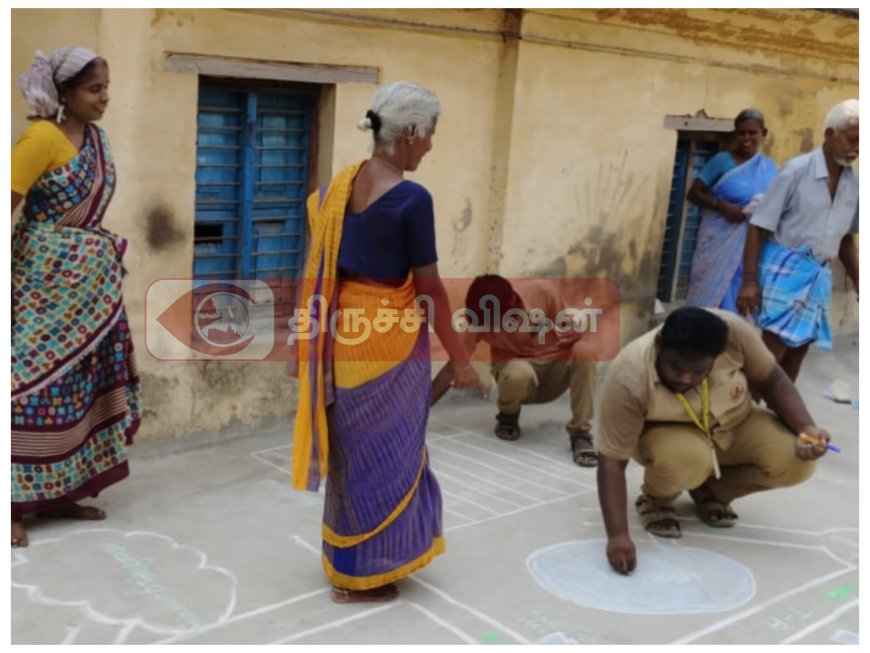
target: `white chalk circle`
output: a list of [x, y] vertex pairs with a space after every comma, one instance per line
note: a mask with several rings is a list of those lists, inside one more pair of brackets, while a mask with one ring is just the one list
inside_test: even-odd
[[755, 595], [755, 580], [749, 568], [716, 552], [640, 540], [635, 542], [638, 564], [633, 574], [628, 577], [615, 572], [608, 565], [605, 552], [606, 540], [596, 539], [566, 542], [534, 551], [527, 559], [527, 569], [542, 587], [560, 598], [585, 607], [627, 614], [682, 614], [719, 612], [736, 608], [750, 600]]

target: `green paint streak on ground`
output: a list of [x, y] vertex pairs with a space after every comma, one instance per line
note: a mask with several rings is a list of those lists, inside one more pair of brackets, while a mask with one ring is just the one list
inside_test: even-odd
[[838, 601], [842, 601], [846, 599], [850, 593], [854, 592], [856, 588], [854, 584], [848, 583], [826, 594], [825, 597], [830, 600]]
[[500, 636], [496, 633], [491, 633], [487, 632], [482, 634], [482, 640], [484, 644], [502, 644]]

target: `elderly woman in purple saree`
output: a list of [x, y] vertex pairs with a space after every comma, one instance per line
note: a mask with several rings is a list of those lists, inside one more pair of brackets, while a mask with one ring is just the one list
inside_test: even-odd
[[720, 152], [704, 167], [688, 193], [688, 200], [705, 209], [700, 224], [693, 260], [686, 304], [706, 307], [721, 308], [737, 313], [736, 299], [741, 285], [743, 268], [742, 256], [747, 230], [748, 218], [777, 172], [775, 163], [759, 151], [765, 132], [763, 115], [752, 108], [741, 112], [735, 120], [737, 143], [732, 151]]
[[[473, 385], [485, 389], [451, 325], [449, 301], [437, 269], [433, 199], [424, 187], [403, 177], [405, 171], [414, 171], [430, 149], [441, 105], [431, 91], [407, 81], [380, 86], [360, 127], [373, 131], [375, 146], [372, 158], [341, 170], [323, 194], [312, 193], [307, 203], [311, 245], [298, 305], [310, 308], [309, 326], [316, 321], [326, 326], [297, 341], [299, 400], [294, 428], [292, 469], [294, 487], [315, 491], [326, 480], [322, 531], [322, 564], [336, 603], [394, 600], [400, 592], [395, 584], [445, 551], [441, 522], [442, 502], [438, 484], [431, 470], [425, 440], [431, 393], [431, 368], [428, 330], [416, 308], [417, 298], [431, 297], [431, 309], [426, 315], [453, 362], [453, 386], [461, 389]], [[374, 328], [363, 337], [344, 320], [353, 313], [372, 326], [386, 309], [413, 316], [403, 327]]]

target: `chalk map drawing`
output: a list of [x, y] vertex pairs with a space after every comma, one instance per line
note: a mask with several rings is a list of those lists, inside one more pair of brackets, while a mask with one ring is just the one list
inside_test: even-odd
[[[428, 439], [430, 455], [444, 495], [445, 533], [458, 539], [468, 531], [520, 527], [529, 520], [560, 519], [570, 510], [572, 530], [585, 539], [564, 541], [564, 528], [517, 556], [514, 582], [496, 590], [502, 592], [525, 591], [510, 614], [496, 608], [485, 589], [445, 581], [445, 574], [414, 573], [406, 582], [397, 602], [353, 608], [333, 604], [319, 574], [320, 543], [316, 533], [322, 497], [293, 491], [287, 482], [290, 447], [277, 435], [270, 446], [247, 452], [251, 467], [241, 474], [241, 497], [258, 497], [295, 510], [313, 526], [302, 534], [285, 533], [275, 552], [283, 561], [308, 558], [296, 583], [277, 578], [267, 600], [256, 600], [249, 567], [213, 557], [209, 542], [183, 543], [174, 533], [87, 527], [50, 538], [33, 537], [29, 548], [12, 551], [13, 631], [16, 643], [355, 644], [411, 643], [444, 644], [569, 644], [652, 643], [652, 631], [636, 624], [652, 615], [684, 615], [676, 620], [658, 620], [655, 643], [857, 643], [858, 529], [788, 530], [744, 521], [729, 534], [690, 527], [681, 541], [662, 542], [646, 536], [635, 522], [630, 526], [641, 563], [630, 579], [611, 572], [604, 560], [603, 522], [594, 500], [595, 479], [564, 460], [433, 418]], [[761, 549], [781, 551], [800, 576], [785, 574], [783, 565], [759, 575], [758, 588], [751, 572], [765, 562]]]
[[602, 538], [561, 543], [535, 551], [527, 558], [527, 568], [540, 585], [557, 597], [585, 607], [629, 614], [659, 614], [720, 612], [738, 607], [752, 599], [755, 593], [755, 582], [752, 573], [743, 565], [721, 554], [696, 548], [664, 546], [644, 540], [636, 542], [637, 555], [643, 562], [630, 577], [615, 573], [601, 563], [601, 553], [607, 545]]
[[[75, 531], [61, 537], [34, 541], [28, 548], [15, 550], [11, 570], [11, 587], [26, 591], [30, 601], [46, 606], [78, 608], [92, 622], [118, 628], [119, 644], [138, 628], [155, 635], [171, 636], [194, 631], [226, 618], [234, 610], [237, 579], [226, 569], [209, 564], [206, 553], [161, 534], [143, 531], [125, 532], [112, 529], [95, 528]], [[111, 592], [94, 592], [91, 585], [96, 582], [115, 589]], [[68, 555], [71, 550], [77, 551], [74, 565]], [[31, 557], [38, 559], [38, 563], [31, 563]]]

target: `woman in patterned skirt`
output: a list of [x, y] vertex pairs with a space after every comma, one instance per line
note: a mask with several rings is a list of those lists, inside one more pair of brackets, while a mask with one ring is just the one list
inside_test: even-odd
[[92, 122], [101, 119], [108, 102], [109, 71], [106, 61], [84, 48], [64, 48], [47, 57], [38, 51], [31, 70], [19, 79], [19, 86], [31, 107], [34, 123], [21, 135], [12, 152], [12, 212], [24, 200], [23, 210], [13, 235], [12, 258], [11, 546], [27, 546], [28, 538], [23, 519], [30, 514], [93, 520], [106, 518], [99, 508], [77, 505], [82, 498], [97, 496], [101, 490], [129, 475], [126, 450], [139, 426], [138, 390], [139, 379], [122, 296], [123, 258], [127, 242], [100, 226], [115, 187], [115, 170], [105, 133]]

